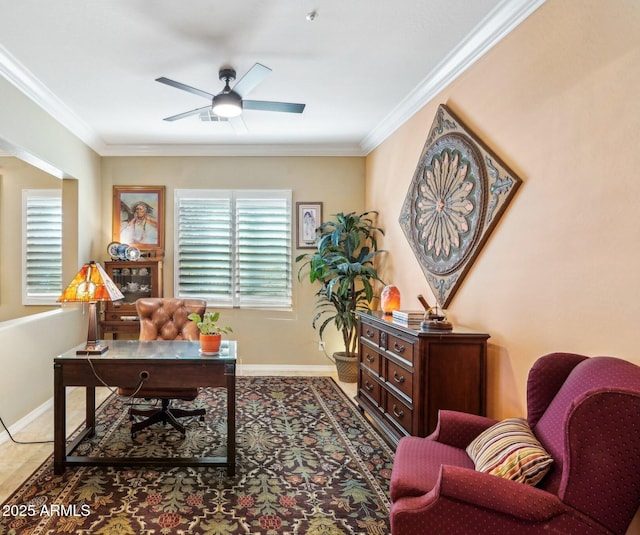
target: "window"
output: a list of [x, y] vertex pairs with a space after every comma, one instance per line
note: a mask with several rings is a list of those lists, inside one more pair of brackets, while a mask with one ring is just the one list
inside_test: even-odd
[[207, 299], [209, 306], [269, 308], [291, 307], [292, 279], [291, 256], [291, 190], [176, 190], [174, 215], [175, 227], [175, 295], [184, 298], [195, 297]]
[[23, 202], [22, 212], [23, 216], [23, 265], [23, 305], [54, 305], [62, 292], [62, 190], [23, 190], [22, 198]]

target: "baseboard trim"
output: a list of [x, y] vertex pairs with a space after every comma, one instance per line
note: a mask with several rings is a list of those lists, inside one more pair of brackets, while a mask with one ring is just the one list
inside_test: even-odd
[[[16, 434], [26, 427], [40, 416], [46, 412], [53, 409], [53, 398], [49, 398], [49, 399], [16, 422], [12, 425], [8, 427], [10, 434], [15, 438]], [[0, 434], [0, 445], [11, 439], [4, 428]]]
[[271, 375], [289, 374], [302, 375], [330, 375], [336, 371], [335, 365], [273, 365], [267, 364], [263, 365], [243, 364], [239, 363], [237, 367], [237, 376], [248, 375], [262, 375], [266, 376]]

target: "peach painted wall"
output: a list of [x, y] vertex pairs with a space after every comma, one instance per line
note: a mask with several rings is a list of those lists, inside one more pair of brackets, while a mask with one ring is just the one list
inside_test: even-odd
[[614, 355], [640, 364], [639, 328], [640, 320], [640, 225], [638, 218], [640, 194], [640, 3], [627, 0], [549, 0], [492, 50], [415, 115], [366, 158], [366, 207], [380, 211], [380, 224], [387, 231], [383, 247], [390, 252], [382, 269], [385, 281], [398, 285], [403, 295], [403, 308], [420, 309], [416, 295], [422, 293], [434, 302], [424, 276], [397, 223], [400, 210], [438, 104], [445, 103], [524, 180], [522, 185], [447, 309], [454, 323], [490, 333], [488, 415], [498, 418], [525, 414], [526, 374], [536, 358], [551, 351], [570, 351], [592, 355]]

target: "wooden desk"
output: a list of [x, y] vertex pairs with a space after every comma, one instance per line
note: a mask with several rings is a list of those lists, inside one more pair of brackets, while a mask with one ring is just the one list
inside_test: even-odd
[[[66, 466], [77, 465], [103, 465], [116, 466], [149, 465], [174, 466], [226, 466], [230, 477], [235, 475], [235, 374], [237, 353], [235, 341], [223, 341], [220, 356], [202, 356], [199, 352], [199, 342], [179, 341], [154, 341], [117, 340], [108, 342], [109, 350], [103, 355], [95, 356], [77, 355], [76, 351], [84, 348], [84, 343], [54, 358], [54, 474], [62, 474]], [[83, 439], [95, 435], [95, 386], [105, 386], [137, 387], [140, 379], [146, 375], [145, 387], [227, 387], [227, 457], [190, 457], [168, 458], [155, 457], [115, 458], [80, 456], [72, 456], [73, 452]], [[70, 444], [66, 445], [66, 389], [69, 385], [86, 387], [86, 428]]]

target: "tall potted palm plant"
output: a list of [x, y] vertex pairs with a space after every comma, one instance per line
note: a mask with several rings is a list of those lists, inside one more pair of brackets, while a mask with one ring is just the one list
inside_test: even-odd
[[383, 251], [378, 249], [377, 236], [385, 234], [382, 229], [374, 225], [373, 216], [378, 215], [374, 210], [359, 214], [355, 212], [334, 214], [335, 220], [325, 221], [318, 227], [319, 235], [317, 249], [313, 252], [299, 255], [295, 262], [303, 262], [298, 271], [299, 280], [307, 270], [310, 283], [319, 283], [317, 294], [316, 313], [311, 324], [318, 330], [321, 340], [327, 327], [333, 323], [342, 336], [344, 350], [333, 354], [337, 368], [339, 379], [345, 382], [355, 382], [357, 378], [357, 351], [358, 347], [357, 316], [356, 312], [369, 310], [374, 294], [374, 283], [378, 281], [383, 284], [374, 266], [374, 258]]

